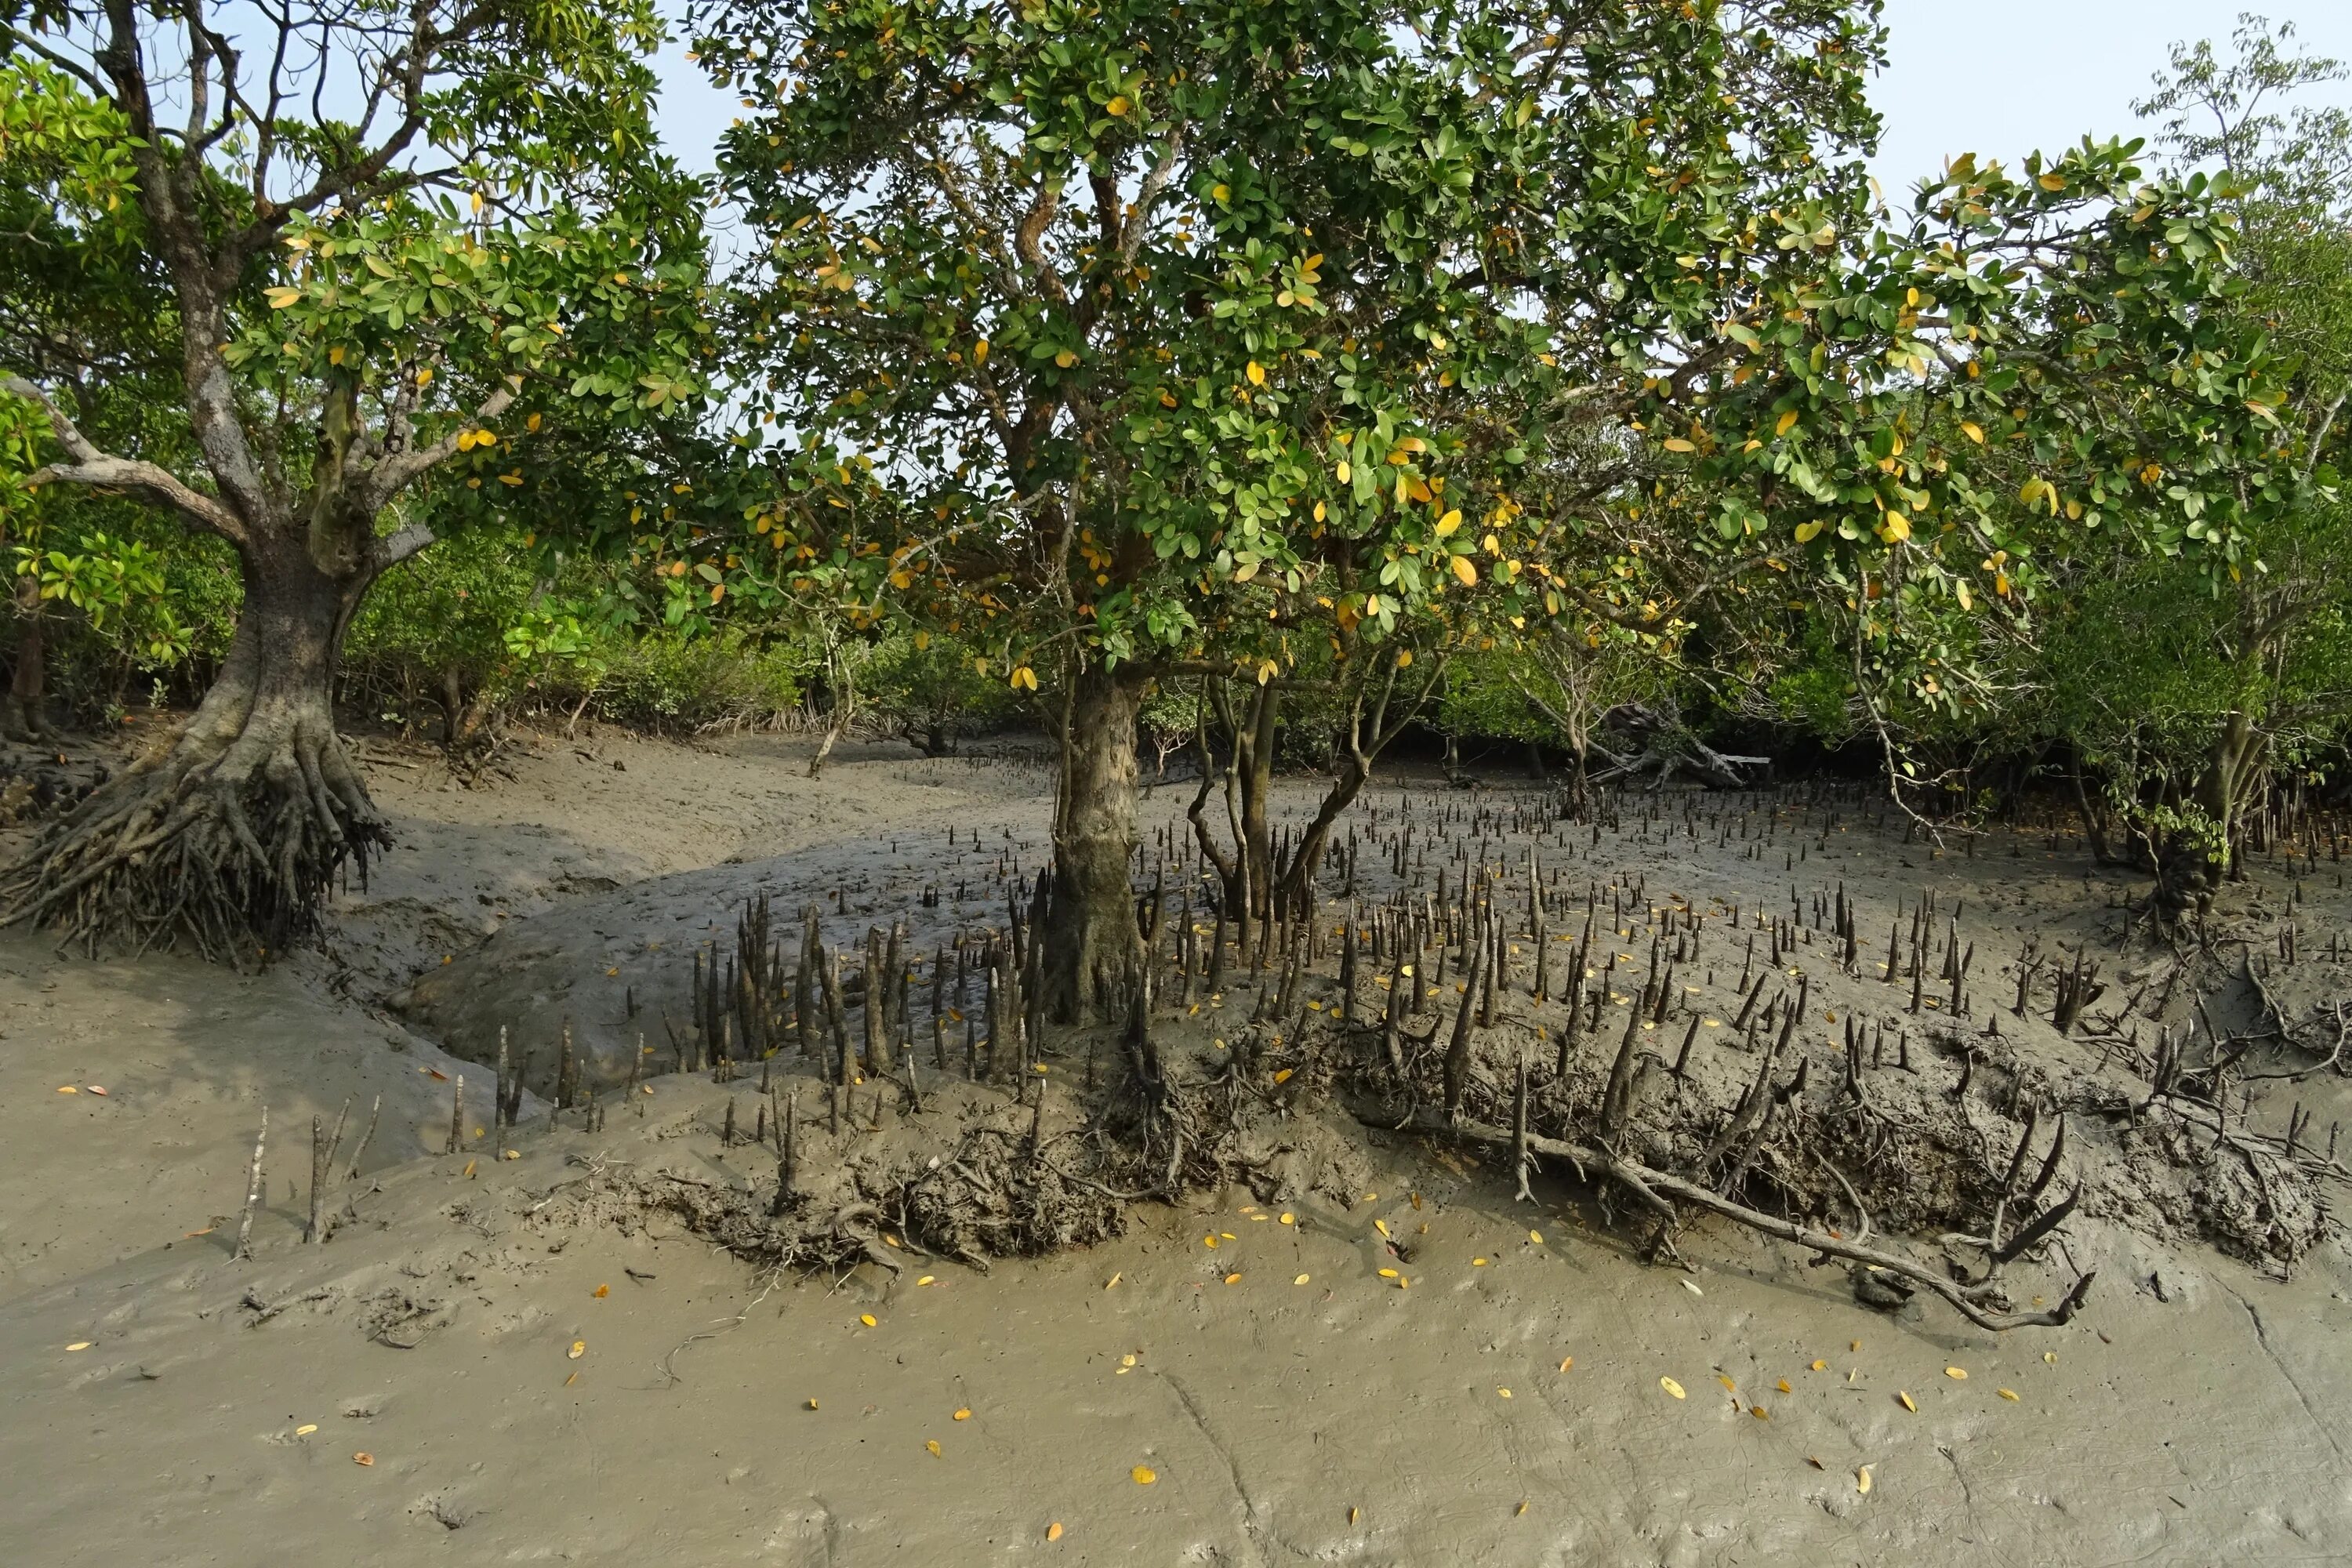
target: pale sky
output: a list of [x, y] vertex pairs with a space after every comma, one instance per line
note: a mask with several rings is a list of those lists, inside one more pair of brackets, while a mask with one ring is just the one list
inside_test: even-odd
[[[2242, 7], [2233, 0], [1887, 0], [1892, 62], [1873, 89], [1885, 124], [1884, 142], [1873, 168], [1898, 203], [1916, 181], [1960, 151], [2012, 163], [2032, 149], [2070, 146], [2087, 132], [2104, 136], [2138, 134], [2129, 104], [2146, 94], [2172, 42], [2209, 37], [2225, 42]], [[684, 43], [674, 40], [657, 62], [666, 84], [661, 123], [670, 147], [690, 168], [709, 169], [715, 139], [739, 110], [682, 59]], [[2352, 0], [2255, 0], [2252, 6], [2276, 21], [2293, 21], [2306, 49], [2352, 61]], [[2352, 106], [2352, 86], [2335, 84], [2334, 101]]]

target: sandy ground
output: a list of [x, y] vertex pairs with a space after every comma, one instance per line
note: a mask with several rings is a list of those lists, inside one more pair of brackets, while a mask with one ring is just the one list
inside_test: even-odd
[[[1547, 1179], [1529, 1205], [1471, 1159], [1368, 1133], [1362, 1191], [1262, 1204], [1241, 1191], [1141, 1213], [1129, 1235], [1078, 1254], [976, 1271], [931, 1260], [827, 1279], [764, 1278], [660, 1217], [605, 1215], [579, 1198], [622, 1162], [747, 1184], [760, 1174], [710, 1137], [728, 1091], [672, 1077], [600, 1133], [526, 1128], [445, 1156], [449, 1091], [505, 1024], [626, 1043], [683, 997], [685, 952], [725, 928], [742, 892], [825, 898], [829, 942], [904, 911], [939, 930], [995, 917], [1011, 868], [1038, 864], [1048, 781], [1029, 763], [910, 760], [902, 747], [854, 752], [812, 784], [795, 743], [754, 737], [698, 749], [600, 733], [575, 747], [549, 739], [493, 789], [460, 790], [422, 752], [372, 773], [403, 843], [364, 893], [348, 897], [331, 948], [246, 978], [173, 960], [87, 964], [20, 936], [0, 945], [0, 1536], [11, 1563], [240, 1563], [288, 1555], [355, 1562], [958, 1563], [2191, 1563], [2352, 1561], [2352, 1267], [2330, 1240], [2285, 1279], [2126, 1226], [2078, 1220], [2068, 1253], [2103, 1274], [2090, 1309], [2068, 1329], [1983, 1335], [1935, 1305], [1895, 1319], [1856, 1305], [1839, 1271], [1707, 1226], [1684, 1246], [1695, 1272], [1640, 1266], [1573, 1188]], [[1854, 830], [1790, 872], [1707, 845], [1613, 837], [1575, 870], [1636, 865], [1685, 894], [1754, 899], [1772, 884], [1845, 876], [1880, 943], [1895, 901], [1935, 885], [1990, 944], [2095, 929], [2123, 881], [2086, 875], [2076, 849], [2021, 837], [1969, 861]], [[332, 1243], [306, 1249], [280, 1153], [250, 1263], [227, 1259], [260, 1105], [280, 1152], [381, 1092], [384, 1114]], [[2306, 886], [2305, 946], [2345, 923], [2330, 866]], [[2341, 973], [2306, 963], [2300, 984], [2341, 994]], [[2295, 1088], [2331, 1121], [2339, 1097], [2319, 1079]], [[1412, 1242], [1399, 1286], [1380, 1226]], [[1157, 829], [1190, 794], [1163, 789], [1150, 807]]]

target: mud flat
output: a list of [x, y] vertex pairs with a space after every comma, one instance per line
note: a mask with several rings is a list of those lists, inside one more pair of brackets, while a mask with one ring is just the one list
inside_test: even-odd
[[[1433, 1087], [1460, 993], [1417, 998], [1402, 1078], [1387, 1073], [1375, 1025], [1343, 1027], [1328, 952], [1283, 1016], [1253, 1024], [1257, 986], [1230, 957], [1223, 992], [1161, 995], [1153, 1038], [1205, 1134], [1182, 1178], [1142, 1197], [1102, 1119], [1121, 1090], [1117, 1030], [1045, 1039], [1032, 1079], [967, 1082], [960, 1029], [940, 1070], [916, 984], [919, 1105], [886, 1079], [852, 1086], [836, 1127], [821, 1062], [798, 1051], [604, 1087], [594, 1109], [551, 1110], [547, 1056], [510, 1131], [471, 1114], [446, 1149], [456, 1077], [482, 1108], [497, 1029], [538, 1047], [570, 1024], [583, 1060], [672, 1067], [697, 954], [731, 951], [743, 900], [764, 892], [793, 945], [807, 901], [830, 948], [904, 919], [915, 955], [1007, 923], [1008, 891], [1043, 861], [1044, 775], [1027, 760], [918, 762], [877, 747], [807, 782], [784, 742], [692, 748], [606, 735], [572, 748], [548, 738], [493, 789], [446, 788], [429, 754], [386, 752], [373, 780], [406, 843], [318, 953], [246, 977], [177, 962], [69, 963], [17, 936], [0, 953], [0, 1536], [22, 1563], [239, 1563], [291, 1554], [352, 1561], [1288, 1563], [2292, 1563], [2352, 1558], [2352, 1277], [2315, 1153], [2347, 1112], [2340, 1079], [2273, 1038], [2248, 1047], [2219, 1126], [2148, 1103], [2158, 1041], [2203, 1005], [2228, 1040], [2275, 1022], [2324, 1047], [2347, 908], [2333, 860], [2262, 864], [2210, 953], [2117, 945], [2125, 891], [2057, 830], [2030, 826], [1939, 856], [1858, 805], [1751, 800], [1744, 835], [1689, 816], [1732, 802], [1631, 799], [1601, 833], [1530, 816], [1532, 792], [1393, 783], [1368, 795], [1352, 900], [1326, 875], [1327, 915], [1371, 910], [1427, 874], [1381, 847], [1410, 819], [1428, 861], [1559, 872], [1547, 939], [1596, 958], [1601, 1024], [1580, 1024], [1570, 1073], [1549, 1078], [1563, 1004], [1535, 1002], [1524, 950], [1481, 1047], [1467, 1110], [1490, 1120], [1520, 1050], [1538, 1058], [1539, 1121], [1592, 1116], [1627, 1033], [1640, 1042], [1623, 1145], [1662, 1165], [1685, 1159], [1759, 1074], [1811, 1073], [1757, 1152], [1759, 1194], [1829, 1228], [1934, 1266], [1959, 1254], [2027, 1127], [2038, 1166], [2063, 1104], [2070, 1139], [2048, 1193], [2083, 1192], [2060, 1233], [2006, 1267], [2007, 1309], [2030, 1313], [2095, 1270], [2088, 1303], [2063, 1326], [1985, 1332], [1931, 1294], [1867, 1306], [1845, 1264], [1692, 1215], [1663, 1253], [1621, 1187], [1545, 1160], [1518, 1200], [1509, 1148], [1394, 1127]], [[1963, 1018], [1881, 968], [1928, 895], [1968, 952]], [[310, 1119], [385, 1101], [357, 1178], [330, 1186], [328, 1241], [307, 1247]], [[1837, 1061], [1849, 1018], [1885, 1041], [1858, 1075], [1879, 1143], [1840, 1133]], [[1650, 939], [1695, 921], [1662, 1025], [1633, 1016]], [[278, 1142], [249, 1261], [230, 1259], [258, 1108]], [[1787, 1058], [1730, 1028], [1781, 932], [1789, 944], [1750, 1019], [1805, 1002]], [[2062, 1036], [2049, 985], [2079, 948], [2110, 988]], [[768, 1105], [797, 1103], [796, 1189], [781, 1213]], [[940, 1156], [975, 1173], [955, 1208], [924, 1208]], [[1853, 963], [1814, 909], [1842, 884], [1857, 938]], [[1042, 1224], [1076, 1217], [1089, 1244], [1034, 1255]], [[1158, 791], [1149, 831], [1178, 828], [1191, 790]], [[2028, 943], [2042, 960], [2022, 1016], [2010, 1005]], [[1579, 944], [1588, 898], [1608, 923]], [[1796, 1157], [1820, 1147], [1843, 1183]]]

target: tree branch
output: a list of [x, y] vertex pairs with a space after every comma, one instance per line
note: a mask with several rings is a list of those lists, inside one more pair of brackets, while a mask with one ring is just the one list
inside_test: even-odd
[[112, 456], [99, 449], [42, 389], [19, 375], [0, 378], [0, 388], [38, 405], [45, 411], [56, 439], [74, 459], [70, 463], [47, 465], [30, 476], [29, 483], [63, 482], [124, 490], [173, 510], [194, 526], [240, 544], [248, 537], [241, 520], [220, 500], [194, 489], [170, 471], [150, 461]]

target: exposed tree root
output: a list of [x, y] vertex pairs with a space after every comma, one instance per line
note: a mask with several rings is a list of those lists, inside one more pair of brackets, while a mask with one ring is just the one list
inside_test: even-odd
[[368, 852], [389, 843], [389, 834], [345, 753], [322, 701], [250, 711], [234, 731], [199, 716], [173, 744], [106, 784], [46, 830], [0, 877], [0, 922], [53, 926], [90, 954], [117, 948], [134, 952], [186, 941], [207, 958], [247, 963], [315, 933], [321, 902], [348, 861], [364, 880]]
[[[2069, 1322], [2084, 1301], [2096, 1271], [2082, 1273], [2057, 1306], [2042, 1311], [2010, 1312], [1990, 1310], [1986, 1303], [1998, 1294], [1991, 1280], [1965, 1285], [1902, 1256], [1876, 1248], [1740, 1204], [1702, 1184], [1594, 1148], [1529, 1133], [1524, 1145], [1534, 1153], [1569, 1161], [1582, 1174], [1596, 1173], [1622, 1187], [1671, 1229], [1683, 1222], [1675, 1203], [1686, 1204], [1765, 1235], [1832, 1257], [1899, 1275], [1936, 1292], [1975, 1325], [1996, 1332], [2025, 1327], [2057, 1327]], [[1508, 1148], [1514, 1146], [1514, 1131], [1462, 1120], [1448, 1123], [1433, 1113], [1423, 1113], [1407, 1125], [1422, 1131]]]

